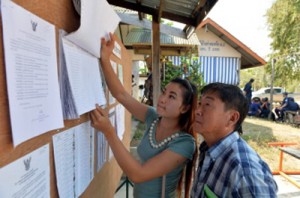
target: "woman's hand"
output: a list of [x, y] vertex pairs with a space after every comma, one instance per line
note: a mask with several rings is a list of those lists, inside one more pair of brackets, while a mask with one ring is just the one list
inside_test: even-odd
[[96, 105], [96, 109], [91, 112], [90, 114], [91, 122], [91, 126], [102, 132], [105, 136], [109, 135], [113, 130], [114, 133], [114, 129], [113, 126], [112, 126], [108, 116], [108, 113], [98, 105]]
[[100, 55], [101, 53], [101, 59], [102, 61], [106, 61], [109, 60], [110, 56], [111, 55], [114, 48], [114, 44], [115, 40], [114, 36], [111, 32], [110, 34], [109, 32], [110, 40], [106, 41], [105, 38], [101, 38], [101, 50]]

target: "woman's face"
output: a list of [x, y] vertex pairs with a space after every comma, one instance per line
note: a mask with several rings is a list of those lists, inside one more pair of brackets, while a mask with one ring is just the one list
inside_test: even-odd
[[179, 117], [180, 115], [181, 114], [186, 112], [186, 105], [183, 105], [183, 101], [184, 89], [180, 84], [171, 82], [165, 88], [162, 92], [158, 99], [157, 110], [157, 112], [160, 116], [165, 117]]

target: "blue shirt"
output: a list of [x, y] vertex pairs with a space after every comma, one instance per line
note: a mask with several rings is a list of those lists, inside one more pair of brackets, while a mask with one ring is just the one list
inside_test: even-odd
[[252, 95], [252, 87], [250, 82], [248, 82], [247, 84], [246, 82], [244, 89], [243, 89], [246, 93], [246, 97], [251, 99]]
[[204, 141], [200, 146], [199, 166], [192, 191], [192, 197], [199, 198], [205, 198], [203, 189], [205, 184], [219, 197], [235, 197], [277, 197], [276, 193], [277, 191], [277, 185], [273, 178], [273, 176], [268, 166], [252, 148], [239, 136], [237, 132], [233, 132], [213, 146], [209, 148]]
[[[152, 148], [149, 141], [149, 129], [152, 123], [158, 116], [154, 108], [150, 107], [147, 112], [146, 119], [146, 130], [144, 135], [137, 149], [138, 154], [142, 164], [143, 163], [167, 149], [172, 151], [183, 156], [189, 160], [191, 160], [195, 151], [196, 147], [195, 141], [193, 137], [187, 133], [182, 131], [179, 132], [179, 136], [163, 146], [159, 148]], [[157, 198], [161, 197], [162, 181], [162, 176], [145, 182], [139, 183], [135, 183], [134, 188], [134, 198]], [[183, 163], [166, 175], [165, 192], [165, 198], [176, 198], [176, 193], [177, 185], [181, 176], [185, 163]], [[155, 137], [156, 131], [156, 125], [153, 130], [153, 137]], [[154, 138], [154, 143], [157, 144], [157, 143]]]
[[287, 97], [283, 100], [283, 104], [287, 104], [285, 108], [284, 106], [284, 110], [296, 111], [299, 110], [299, 106], [295, 101], [294, 103], [294, 99], [289, 97]]
[[254, 116], [259, 114], [260, 106], [260, 104], [253, 102], [252, 102], [249, 108], [248, 115]]

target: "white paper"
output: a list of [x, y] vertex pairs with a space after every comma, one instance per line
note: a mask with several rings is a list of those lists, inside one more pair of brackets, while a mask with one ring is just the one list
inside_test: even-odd
[[66, 38], [82, 48], [86, 50], [90, 53], [99, 58], [100, 58], [100, 50], [101, 46], [100, 43], [100, 39], [103, 37], [109, 38], [108, 33], [110, 32], [114, 32], [116, 28], [120, 21], [120, 19], [113, 9], [110, 4], [108, 4], [106, 0], [99, 0], [95, 1], [87, 0], [81, 0], [81, 15], [80, 28], [76, 31], [68, 35]]
[[[114, 128], [115, 128], [115, 120], [116, 112], [115, 108], [111, 108], [109, 111], [109, 118], [111, 123]], [[114, 156], [113, 153], [110, 147], [109, 148], [108, 157], [110, 161]]]
[[125, 108], [120, 104], [119, 103], [116, 107], [116, 129], [118, 136], [122, 141], [123, 137], [125, 130]]
[[9, 0], [3, 0], [1, 7], [2, 13], [4, 45], [7, 86], [9, 101], [9, 105], [12, 131], [13, 135], [13, 142], [15, 146], [22, 142], [48, 131], [64, 127], [58, 82], [55, 31], [55, 27], [42, 19], [36, 16]]
[[[114, 104], [116, 101], [116, 100], [111, 93], [109, 89], [107, 90], [109, 90], [108, 94], [109, 92], [108, 100], [110, 105]], [[110, 60], [112, 68], [116, 75], [117, 75], [117, 63], [111, 60]]]
[[84, 51], [67, 40], [62, 38], [63, 42], [63, 46], [67, 69], [70, 85], [73, 97], [75, 102], [77, 113], [80, 115], [90, 111], [94, 109], [96, 104], [102, 105], [106, 105], [106, 100], [104, 92], [102, 85], [102, 81], [99, 68], [99, 59], [95, 57]]
[[123, 75], [123, 69], [122, 65], [118, 64], [118, 77], [121, 83], [124, 84]]
[[112, 68], [116, 75], [117, 75], [117, 63], [111, 60], [110, 60]]
[[94, 133], [92, 127], [90, 126], [90, 122], [86, 122], [55, 135], [53, 137], [54, 157], [58, 191], [60, 197], [64, 198], [65, 197], [79, 197], [82, 193], [86, 189], [90, 182], [93, 178], [94, 174]]
[[0, 198], [45, 198], [50, 197], [50, 181], [49, 148], [49, 143], [24, 156], [11, 163], [0, 169]]
[[103, 166], [106, 161], [107, 161], [107, 151], [108, 143], [103, 133], [101, 132], [97, 132], [97, 172], [99, 172]]
[[60, 56], [59, 63], [59, 80], [61, 99], [62, 103], [63, 115], [64, 119], [75, 119], [80, 118], [80, 116], [77, 111], [74, 98], [72, 91], [70, 82], [67, 69], [65, 56], [63, 48], [63, 38], [66, 34], [65, 30], [60, 30], [59, 33], [59, 58]]
[[75, 148], [74, 139], [74, 133], [73, 128], [66, 131], [60, 133], [52, 137], [53, 141], [54, 154], [55, 170], [56, 176], [56, 180], [58, 191], [59, 197], [65, 198], [70, 197], [74, 197], [75, 192], [75, 182], [74, 180], [75, 176], [75, 172], [74, 168], [75, 164], [74, 153]]
[[113, 51], [113, 52], [117, 57], [121, 59], [121, 46], [116, 42], [113, 44], [115, 45]]
[[75, 176], [76, 180], [75, 184], [76, 192], [77, 195], [81, 195], [88, 186], [94, 175], [94, 165], [94, 131], [92, 127], [91, 126], [90, 122], [85, 122], [87, 123], [82, 124], [75, 128], [76, 129], [75, 134], [76, 139], [75, 140], [75, 160], [76, 168], [75, 172], [76, 174]]

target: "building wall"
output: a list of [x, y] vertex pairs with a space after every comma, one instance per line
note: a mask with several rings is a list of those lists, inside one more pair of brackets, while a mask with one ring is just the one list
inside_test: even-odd
[[234, 57], [241, 58], [241, 54], [216, 35], [208, 30], [207, 32], [205, 28], [201, 28], [196, 30], [196, 33], [201, 45], [200, 46], [199, 51], [199, 55], [201, 56], [205, 56], [224, 57]]

